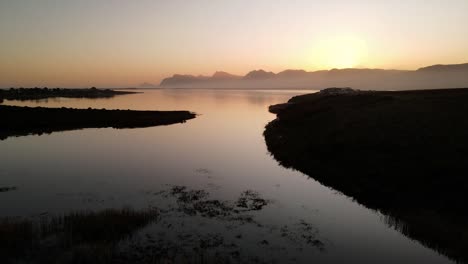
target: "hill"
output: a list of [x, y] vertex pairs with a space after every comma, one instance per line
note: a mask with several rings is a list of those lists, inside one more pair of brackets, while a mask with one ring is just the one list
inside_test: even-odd
[[401, 90], [424, 89], [453, 88], [468, 87], [468, 64], [458, 64], [456, 65], [435, 65], [418, 69], [414, 71], [374, 69], [335, 69], [309, 72], [302, 70], [288, 70], [278, 73], [268, 72], [264, 70], [255, 70], [248, 73], [244, 76], [238, 76], [223, 72], [218, 72], [211, 76], [203, 76], [183, 75], [177, 74], [162, 81], [159, 87], [170, 88], [242, 88], [293, 89], [315, 89], [319, 90], [326, 87], [345, 86], [363, 90]]

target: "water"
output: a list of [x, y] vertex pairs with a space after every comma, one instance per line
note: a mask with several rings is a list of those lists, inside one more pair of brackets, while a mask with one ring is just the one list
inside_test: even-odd
[[[131, 207], [140, 208], [151, 206], [167, 208], [160, 223], [145, 230], [175, 243], [180, 243], [182, 233], [200, 236], [221, 237], [225, 243], [219, 251], [226, 252], [235, 247], [244, 256], [279, 262], [312, 263], [451, 263], [448, 259], [395, 231], [385, 223], [383, 215], [359, 205], [350, 199], [298, 172], [281, 167], [268, 153], [262, 134], [265, 125], [276, 117], [266, 111], [269, 105], [283, 102], [307, 91], [227, 90], [185, 90], [139, 90], [143, 93], [106, 99], [53, 99], [27, 102], [5, 101], [4, 104], [55, 107], [161, 110], [189, 110], [198, 113], [198, 117], [183, 124], [139, 129], [88, 129], [55, 133], [38, 136], [12, 137], [0, 142], [0, 186], [17, 186], [17, 190], [0, 193], [0, 216], [33, 216], [43, 214], [59, 214], [78, 210]], [[261, 210], [249, 212], [256, 222], [248, 223], [216, 218], [207, 218], [181, 213], [167, 191], [177, 185], [208, 192], [212, 199], [235, 201], [245, 190], [251, 190], [270, 202]]]

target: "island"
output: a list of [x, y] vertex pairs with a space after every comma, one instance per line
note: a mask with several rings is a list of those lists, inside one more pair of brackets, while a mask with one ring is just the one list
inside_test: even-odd
[[90, 128], [104, 128], [108, 127], [117, 128], [139, 128], [172, 124], [181, 123], [196, 117], [196, 114], [188, 111], [144, 111], [122, 110], [88, 109], [58, 108], [30, 107], [24, 107], [0, 105], [0, 141], [11, 136], [22, 136], [34, 134], [53, 133], [51, 132]]
[[286, 103], [269, 107], [278, 117], [266, 126], [264, 135], [268, 149], [274, 158], [286, 167], [295, 169], [340, 192], [367, 207], [382, 212], [387, 224], [413, 239], [457, 261], [464, 262], [468, 261], [468, 183], [468, 88], [453, 89], [399, 91], [361, 91], [348, 88], [330, 88], [317, 93], [298, 96], [291, 99]]
[[98, 89], [94, 87], [87, 89], [71, 89], [55, 88], [51, 89], [44, 87], [46, 88], [12, 88], [5, 90], [0, 88], [0, 103], [4, 100], [38, 100], [42, 99], [63, 97], [66, 98], [108, 98], [113, 97], [117, 95], [135, 94], [136, 92], [121, 91], [117, 91], [108, 89]]

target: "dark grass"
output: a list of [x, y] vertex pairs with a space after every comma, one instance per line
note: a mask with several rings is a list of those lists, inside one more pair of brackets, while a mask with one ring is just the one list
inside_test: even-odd
[[157, 211], [152, 209], [138, 211], [131, 209], [110, 209], [98, 212], [77, 212], [62, 216], [48, 217], [42, 217], [38, 219], [20, 219], [8, 218], [0, 219], [0, 255], [4, 263], [14, 263], [23, 261], [35, 263], [82, 263], [112, 263], [112, 259], [117, 256], [116, 246], [118, 242], [130, 237], [138, 230], [157, 220], [158, 215]]
[[272, 107], [279, 118], [267, 125], [264, 134], [269, 151], [284, 166], [294, 168], [314, 178], [324, 184], [340, 191], [368, 207], [382, 211], [393, 219], [386, 221], [405, 234], [454, 259], [463, 262], [468, 262], [468, 205], [468, 177], [468, 89], [450, 89], [446, 90], [433, 90], [390, 92], [363, 92], [347, 95], [333, 95], [315, 94], [300, 96], [291, 99], [287, 105]]
[[88, 128], [102, 128], [106, 127], [121, 128], [135, 128], [174, 124], [183, 122], [196, 117], [196, 114], [186, 111], [147, 111], [90, 109], [55, 108], [4, 106], [0, 105], [0, 139], [4, 139], [11, 136], [20, 136], [34, 134], [53, 133], [51, 132]]

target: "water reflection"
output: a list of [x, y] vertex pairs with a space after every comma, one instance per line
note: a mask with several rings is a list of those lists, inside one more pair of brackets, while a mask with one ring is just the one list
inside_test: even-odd
[[382, 217], [384, 222], [391, 227], [403, 234], [418, 241], [424, 245], [433, 249], [441, 254], [443, 254], [460, 263], [467, 263], [466, 245], [465, 240], [466, 220], [464, 216], [454, 216], [453, 212], [446, 214], [441, 214], [434, 211], [428, 212], [421, 208], [413, 208], [413, 210], [407, 211], [402, 211], [396, 210], [390, 211], [386, 211]]
[[[186, 124], [130, 130], [93, 129], [7, 139], [0, 142], [0, 186], [16, 186], [18, 190], [0, 193], [0, 215], [4, 217], [19, 216], [35, 216], [45, 213], [54, 215], [83, 210], [99, 210], [129, 206], [137, 210], [154, 206], [166, 210], [166, 220], [155, 226], [151, 225], [147, 230], [157, 242], [160, 237], [170, 245], [181, 246], [179, 236], [196, 235], [186, 241], [189, 246], [195, 237], [209, 245], [217, 244], [221, 235], [225, 245], [236, 244], [244, 256], [252, 256], [253, 260], [273, 258], [295, 263], [415, 263], [450, 263], [446, 258], [405, 237], [382, 221], [382, 214], [369, 210], [298, 172], [283, 168], [268, 154], [262, 133], [266, 124], [275, 117], [267, 111], [269, 105], [283, 102], [305, 91], [281, 91], [187, 90], [156, 90], [104, 100], [72, 99], [44, 102], [22, 102], [4, 101], [5, 104], [58, 107], [154, 110], [188, 109], [201, 115]], [[256, 222], [239, 226], [233, 222], [204, 217], [197, 209], [195, 217], [191, 214], [200, 205], [179, 203], [180, 194], [164, 196], [174, 186], [184, 186], [186, 191], [202, 191], [210, 194], [200, 201], [219, 201], [231, 209], [245, 191], [250, 190], [269, 202], [262, 210], [248, 212]], [[311, 241], [310, 247], [302, 248], [292, 241]], [[219, 234], [212, 240], [206, 240], [212, 233]], [[262, 229], [255, 224], [261, 222]]]

